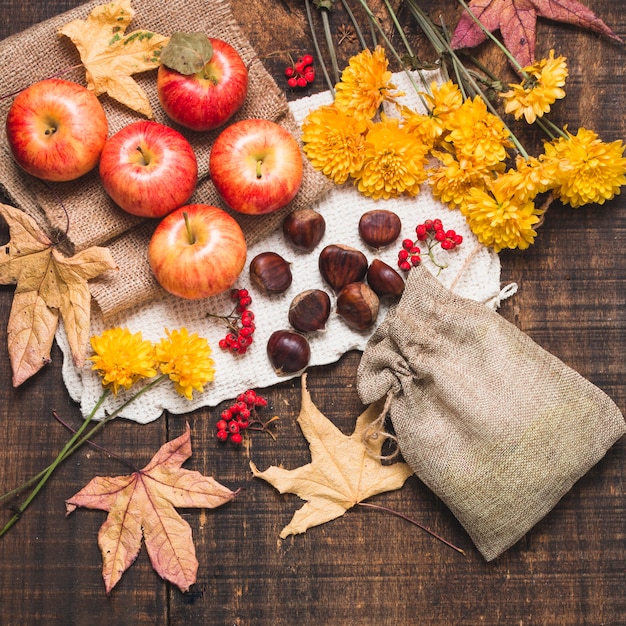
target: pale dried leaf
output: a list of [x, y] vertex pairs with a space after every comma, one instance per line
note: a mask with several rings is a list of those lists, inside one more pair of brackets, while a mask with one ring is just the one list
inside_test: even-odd
[[377, 417], [381, 408], [378, 404], [370, 405], [357, 419], [354, 431], [349, 437], [345, 435], [319, 411], [312, 401], [306, 386], [306, 375], [302, 375], [302, 403], [298, 421], [303, 433], [309, 444], [312, 462], [291, 471], [273, 465], [261, 473], [252, 462], [250, 465], [253, 475], [270, 483], [281, 493], [295, 493], [307, 503], [295, 513], [291, 521], [280, 533], [281, 538], [304, 532], [311, 527], [339, 518], [350, 508], [374, 495], [400, 488], [413, 471], [405, 462], [383, 465], [379, 458], [383, 442], [382, 436], [374, 445], [367, 446], [363, 440], [363, 433]]
[[97, 95], [106, 93], [112, 98], [151, 119], [152, 113], [150, 103], [144, 91], [131, 76], [135, 74], [158, 68], [160, 52], [168, 41], [168, 37], [150, 31], [138, 30], [124, 34], [134, 15], [130, 0], [118, 0], [96, 7], [85, 20], [77, 19], [63, 26], [58, 32], [68, 37], [76, 46], [86, 71], [87, 87]]
[[63, 320], [74, 360], [79, 367], [84, 363], [88, 346], [90, 319], [91, 294], [88, 287], [88, 281], [108, 270], [117, 268], [108, 248], [91, 247], [71, 257], [63, 256], [30, 216], [12, 206], [0, 204], [0, 214], [9, 225], [10, 239], [0, 253], [0, 284], [16, 284], [13, 302], [7, 326], [8, 347], [13, 373], [13, 385], [17, 387], [50, 362], [50, 352], [58, 324], [59, 314]]

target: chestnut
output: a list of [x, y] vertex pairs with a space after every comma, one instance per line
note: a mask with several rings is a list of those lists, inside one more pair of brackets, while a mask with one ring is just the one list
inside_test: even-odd
[[252, 260], [250, 264], [250, 277], [253, 284], [262, 291], [268, 293], [281, 293], [288, 289], [292, 282], [292, 274], [289, 262], [275, 252], [268, 251], [257, 254]]
[[390, 245], [399, 237], [401, 230], [401, 221], [397, 214], [389, 210], [383, 209], [376, 209], [368, 211], [361, 216], [358, 226], [358, 231], [362, 239], [365, 243], [373, 248], [378, 249]]
[[374, 259], [368, 268], [366, 276], [368, 284], [379, 297], [391, 296], [389, 297], [398, 297], [403, 293], [405, 286], [404, 278], [391, 266], [379, 259]]
[[313, 209], [299, 209], [292, 212], [285, 217], [282, 224], [283, 233], [286, 240], [295, 247], [302, 250], [310, 252], [316, 247], [321, 240], [325, 232], [325, 221], [322, 215]]
[[303, 332], [310, 332], [320, 330], [324, 328], [330, 315], [331, 307], [331, 300], [329, 295], [325, 291], [318, 289], [310, 289], [296, 295], [292, 301], [289, 308], [288, 317], [290, 324], [297, 330]]
[[375, 292], [367, 285], [362, 282], [355, 282], [347, 285], [340, 291], [337, 297], [336, 307], [336, 311], [351, 328], [358, 330], [365, 330], [371, 327], [376, 321], [379, 310], [379, 299]]
[[298, 373], [306, 368], [309, 362], [311, 354], [309, 342], [303, 335], [297, 332], [289, 330], [277, 330], [272, 333], [268, 340], [267, 347], [267, 354], [270, 362], [276, 374], [280, 376]]
[[347, 284], [360, 281], [365, 277], [368, 265], [367, 259], [362, 252], [349, 246], [341, 244], [332, 244], [325, 247], [320, 253], [318, 263], [320, 272], [324, 280], [331, 286], [335, 293], [341, 291]]

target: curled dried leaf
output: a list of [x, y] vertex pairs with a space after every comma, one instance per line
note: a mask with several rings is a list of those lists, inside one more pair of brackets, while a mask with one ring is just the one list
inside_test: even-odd
[[162, 51], [161, 56], [161, 63], [167, 67], [185, 75], [192, 75], [202, 70], [205, 65], [209, 62], [213, 55], [213, 47], [208, 37], [203, 33], [197, 32], [189, 33], [177, 32], [172, 35], [169, 42]]

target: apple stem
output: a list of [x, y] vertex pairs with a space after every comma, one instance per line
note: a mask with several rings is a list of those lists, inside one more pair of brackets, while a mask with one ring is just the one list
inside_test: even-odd
[[148, 165], [150, 162], [150, 158], [146, 156], [146, 154], [142, 148], [142, 147], [138, 145], [136, 149], [141, 156], [141, 164], [144, 165]]
[[258, 159], [256, 163], [256, 178], [258, 179], [262, 178], [262, 165], [263, 163], [262, 159]]
[[191, 225], [189, 219], [188, 213], [185, 211], [183, 214], [186, 228], [190, 245], [194, 244], [196, 240], [192, 230]]

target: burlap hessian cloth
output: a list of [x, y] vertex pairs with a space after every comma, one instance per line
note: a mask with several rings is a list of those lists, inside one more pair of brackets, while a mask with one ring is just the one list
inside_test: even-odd
[[605, 393], [544, 349], [503, 317], [480, 303], [453, 294], [421, 266], [411, 270], [402, 300], [393, 308], [368, 341], [358, 368], [357, 389], [363, 402], [369, 403], [386, 398], [400, 452], [419, 478], [448, 505], [486, 559], [492, 560], [517, 541], [555, 506], [572, 485], [597, 463], [626, 430], [624, 419], [618, 407]]
[[[71, 254], [94, 244], [109, 247], [120, 269], [91, 282], [91, 290], [105, 318], [129, 307], [156, 299], [164, 294], [151, 274], [146, 254], [147, 244], [157, 222], [127, 215], [109, 199], [101, 185], [97, 169], [76, 181], [65, 183], [44, 183], [20, 171], [13, 161], [3, 132], [0, 153], [0, 185], [11, 202], [35, 218], [48, 234], [68, 232], [64, 252]], [[285, 96], [265, 69], [249, 42], [232, 16], [227, 0], [176, 0], [170, 1], [142, 0], [131, 3], [135, 15], [126, 33], [142, 28], [168, 36], [177, 31], [205, 32], [209, 36], [225, 40], [238, 51], [249, 68], [249, 90], [244, 107], [230, 120], [259, 117], [283, 124], [298, 138], [299, 128], [290, 112]], [[79, 63], [80, 58], [73, 42], [57, 33], [64, 24], [76, 19], [86, 19], [91, 11], [103, 2], [94, 0], [0, 42], [0, 71], [3, 77], [2, 94], [14, 93], [37, 81], [54, 75]], [[208, 160], [212, 143], [221, 129], [206, 133], [188, 131], [168, 120], [160, 106], [156, 92], [156, 70], [133, 76], [148, 95], [156, 121], [173, 126], [191, 142], [198, 160], [199, 184], [190, 201], [215, 205], [226, 209], [208, 177]], [[248, 244], [261, 240], [281, 222], [286, 213], [296, 208], [308, 206], [330, 190], [330, 183], [304, 160], [304, 178], [300, 192], [288, 207], [268, 216], [244, 216], [233, 213], [243, 228]], [[107, 114], [110, 135], [142, 116], [105, 96], [99, 96]], [[85, 85], [85, 70], [81, 66], [61, 77]], [[13, 99], [7, 98], [0, 102], [0, 110], [4, 119]]]

